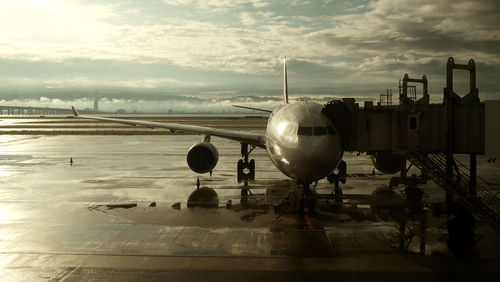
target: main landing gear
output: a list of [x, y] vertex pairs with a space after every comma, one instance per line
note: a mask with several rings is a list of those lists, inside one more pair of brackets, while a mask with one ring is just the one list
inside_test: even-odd
[[249, 145], [245, 143], [241, 143], [241, 151], [242, 159], [239, 160], [237, 164], [237, 179], [238, 183], [244, 182], [246, 187], [241, 190], [242, 197], [248, 195], [248, 189], [246, 188], [248, 185], [248, 181], [255, 180], [255, 160], [253, 159], [249, 160], [249, 155], [255, 148], [255, 146], [251, 145], [249, 151]]

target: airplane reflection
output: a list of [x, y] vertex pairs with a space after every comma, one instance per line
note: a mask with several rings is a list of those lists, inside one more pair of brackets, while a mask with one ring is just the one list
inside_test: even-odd
[[[430, 249], [426, 248], [426, 237], [430, 236], [428, 219], [431, 215], [422, 208], [412, 205], [398, 193], [393, 192], [386, 187], [377, 188], [371, 194], [343, 194], [343, 204], [334, 201], [331, 194], [315, 194], [317, 202], [315, 213], [301, 213], [298, 203], [301, 194], [298, 188], [282, 182], [281, 185], [263, 184], [251, 186], [247, 194], [240, 196], [220, 197], [217, 192], [225, 194], [224, 190], [234, 188], [229, 186], [211, 188], [206, 186], [199, 186], [191, 192], [187, 200], [187, 208], [195, 213], [188, 213], [202, 216], [206, 214], [208, 210], [227, 209], [236, 213], [221, 213], [221, 217], [230, 215], [239, 217], [242, 221], [268, 225], [273, 234], [279, 232], [279, 237], [302, 238], [297, 242], [302, 242], [304, 248], [297, 246], [297, 250], [292, 251], [284, 247], [276, 247], [272, 252], [278, 254], [292, 254], [296, 251], [304, 255], [304, 249], [311, 249], [311, 240], [318, 242], [317, 247], [312, 248], [311, 255], [321, 254], [326, 255], [347, 247], [341, 244], [332, 249], [326, 238], [333, 238], [337, 240], [339, 230], [344, 230], [343, 234], [349, 234], [358, 228], [352, 226], [363, 226], [363, 232], [378, 234], [383, 234], [393, 248], [406, 252], [428, 254], [436, 250], [435, 246]], [[131, 207], [154, 210], [163, 213], [168, 206], [162, 205], [157, 206], [155, 201], [155, 206], [148, 203], [130, 204], [126, 206], [122, 203], [112, 205], [101, 205], [108, 210], [96, 209], [105, 212], [118, 208], [126, 208], [132, 211]], [[183, 205], [179, 202], [171, 206], [172, 209], [181, 210]], [[330, 242], [335, 245], [345, 242], [339, 239], [339, 242]], [[376, 228], [386, 228], [381, 231]]]
[[203, 208], [218, 208], [219, 204], [219, 198], [217, 194], [214, 189], [207, 187], [200, 187], [193, 191], [190, 195], [187, 201], [187, 207], [190, 208], [200, 207]]

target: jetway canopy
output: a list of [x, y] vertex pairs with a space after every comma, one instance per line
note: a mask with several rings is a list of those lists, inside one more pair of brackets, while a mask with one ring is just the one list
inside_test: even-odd
[[[403, 82], [402, 90], [400, 86], [400, 105], [392, 105], [388, 103], [375, 105], [370, 101], [366, 101], [362, 107], [352, 98], [345, 98], [341, 100], [332, 101], [325, 105], [323, 113], [330, 117], [342, 137], [343, 149], [347, 151], [361, 151], [371, 153], [383, 153], [397, 155], [406, 155], [417, 152], [434, 153], [446, 152], [450, 154], [485, 154], [491, 157], [500, 156], [500, 100], [480, 102], [475, 80], [475, 65], [472, 59], [466, 65], [455, 64], [453, 58], [449, 58], [447, 66], [447, 81], [442, 104], [430, 104], [427, 89], [427, 80], [425, 76], [421, 79], [411, 79], [406, 73]], [[470, 92], [462, 97], [453, 92], [453, 69], [461, 69], [470, 71]], [[423, 83], [424, 89], [422, 98], [418, 100], [409, 98], [404, 88], [409, 87], [407, 82], [416, 82]]]
[[[344, 151], [383, 152], [402, 155], [412, 152], [423, 151], [431, 153], [438, 152], [445, 152], [447, 148], [447, 108], [442, 104], [434, 104], [420, 105], [409, 109], [405, 107], [391, 106], [374, 106], [368, 102], [362, 108], [351, 99], [345, 99], [340, 103], [345, 103], [352, 111], [348, 113], [352, 122], [348, 133], [349, 137], [344, 139]], [[470, 153], [485, 154], [493, 156], [498, 155], [500, 140], [500, 101], [486, 101], [485, 103], [469, 104], [454, 104], [455, 117], [454, 122], [454, 153]], [[335, 111], [340, 108], [339, 103], [331, 103], [324, 109]]]

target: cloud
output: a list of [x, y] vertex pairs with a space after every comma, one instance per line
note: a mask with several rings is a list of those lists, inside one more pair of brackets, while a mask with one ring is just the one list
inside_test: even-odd
[[230, 10], [233, 9], [240, 9], [247, 6], [251, 6], [255, 8], [263, 8], [269, 6], [270, 4], [269, 2], [260, 0], [163, 0], [165, 4], [175, 6], [189, 6], [200, 9], [207, 10], [217, 11], [217, 12]]
[[[175, 79], [167, 78], [146, 78], [131, 80], [102, 80], [98, 81], [85, 77], [75, 77], [70, 79], [49, 79], [41, 81], [43, 87], [48, 88], [69, 88], [73, 87], [86, 88], [112, 88], [151, 89], [162, 88], [167, 86], [209, 86], [209, 83], [194, 83], [179, 81]], [[33, 83], [37, 83], [34, 80]]]
[[243, 13], [241, 13], [239, 17], [241, 22], [245, 25], [249, 26], [254, 25], [257, 23], [257, 20], [250, 15], [249, 13], [245, 12]]
[[[77, 0], [31, 1], [5, 0], [0, 11], [0, 60], [11, 60], [19, 63], [0, 70], [4, 84], [33, 85], [56, 89], [68, 87], [107, 87], [114, 84], [116, 88], [153, 89], [177, 88], [181, 91], [194, 91], [203, 92], [232, 90], [255, 92], [280, 92], [281, 57], [290, 57], [289, 73], [291, 90], [303, 93], [322, 93], [343, 92], [349, 94], [384, 90], [384, 86], [395, 81], [405, 73], [428, 74], [430, 79], [441, 78], [447, 56], [455, 56], [458, 63], [473, 57], [480, 67], [489, 71], [479, 75], [484, 81], [481, 87], [486, 90], [498, 89], [498, 84], [492, 80], [499, 73], [500, 53], [497, 47], [500, 43], [499, 6], [496, 1], [408, 0], [396, 1], [382, 0], [352, 4], [341, 1], [290, 1], [276, 2], [253, 0], [220, 1], [210, 0], [173, 0], [134, 2], [121, 1], [117, 4], [95, 1], [91, 4]], [[33, 67], [38, 63], [46, 63], [34, 71]]]
[[262, 1], [256, 0], [257, 1], [252, 1], [252, 3], [253, 7], [258, 8], [263, 8], [267, 7], [271, 5], [270, 3], [266, 1]]
[[[79, 2], [57, 0], [56, 6], [39, 10], [35, 7], [21, 5], [10, 0], [2, 15], [9, 23], [9, 28], [1, 28], [0, 36], [7, 39], [2, 43], [0, 55], [5, 58], [22, 58], [30, 60], [49, 60], [59, 62], [78, 57], [99, 60], [112, 60], [131, 61], [142, 64], [159, 63], [175, 65], [180, 67], [209, 69], [245, 73], [270, 73], [276, 71], [279, 58], [283, 56], [309, 59], [327, 65], [338, 64], [340, 60], [347, 67], [358, 70], [362, 62], [376, 57], [397, 58], [404, 64], [405, 60], [402, 55], [425, 58], [445, 58], [450, 55], [468, 56], [494, 63], [500, 62], [500, 57], [494, 44], [499, 42], [500, 30], [496, 18], [500, 8], [492, 1], [484, 1], [476, 5], [463, 1], [443, 1], [413, 0], [395, 2], [384, 0], [373, 2], [357, 13], [331, 16], [280, 15], [271, 10], [251, 13], [247, 10], [240, 12], [238, 17], [243, 26], [197, 19], [165, 18], [150, 20], [134, 25], [127, 23], [128, 13], [121, 13], [117, 7], [106, 5], [84, 5]], [[203, 9], [230, 9], [251, 6], [267, 7], [266, 2], [245, 0], [233, 1], [164, 0], [167, 5], [196, 7]]]
[[[292, 7], [299, 6], [304, 6], [313, 4], [315, 2], [312, 0], [291, 0], [289, 1], [288, 1], [290, 6]], [[328, 0], [324, 2], [324, 6], [325, 5], [329, 4], [330, 0], [329, 2]]]
[[[129, 113], [135, 112], [150, 113], [165, 113], [171, 110], [178, 112], [191, 112], [191, 113], [212, 111], [215, 112], [237, 112], [251, 114], [252, 110], [243, 110], [232, 106], [235, 104], [258, 108], [271, 110], [281, 105], [282, 101], [281, 97], [250, 95], [227, 98], [202, 98], [195, 96], [169, 96], [162, 100], [143, 98], [145, 97], [116, 97], [111, 93], [102, 93], [98, 92], [100, 111], [114, 112], [119, 109], [124, 109]], [[40, 98], [24, 99], [1, 100], [3, 105], [24, 105], [34, 107], [48, 107], [68, 109], [73, 105], [79, 109], [93, 108], [94, 99], [94, 95], [89, 95], [84, 98], [61, 99], [54, 97], [41, 96]], [[333, 98], [330, 96], [305, 95], [300, 97], [293, 97], [292, 100], [305, 100], [325, 103]]]
[[[495, 45], [499, 43], [500, 26], [494, 15], [500, 14], [500, 7], [491, 1], [483, 1], [474, 5], [466, 1], [390, 1], [382, 0], [375, 2], [371, 2], [367, 11], [354, 14], [335, 16], [331, 18], [331, 27], [306, 34], [309, 40], [323, 46], [325, 50], [335, 50], [334, 55], [347, 57], [363, 63], [358, 65], [358, 69], [362, 72], [367, 65], [369, 71], [387, 69], [387, 66], [397, 61], [403, 66], [408, 66], [425, 63], [434, 60], [445, 61], [447, 57], [452, 55], [465, 60], [471, 57], [489, 64], [500, 64], [500, 55]], [[355, 64], [350, 67], [356, 68]]]
[[350, 12], [357, 11], [358, 11], [366, 7], [366, 5], [362, 4], [351, 8], [347, 8], [344, 10]]

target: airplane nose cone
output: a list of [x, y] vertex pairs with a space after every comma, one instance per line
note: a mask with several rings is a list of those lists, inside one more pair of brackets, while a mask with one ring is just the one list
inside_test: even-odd
[[306, 180], [316, 180], [321, 179], [325, 177], [331, 173], [335, 168], [341, 158], [341, 153], [340, 149], [336, 151], [333, 147], [325, 146], [321, 148], [315, 148], [315, 150], [307, 151], [303, 152], [302, 163], [297, 171], [297, 173], [302, 179]]

